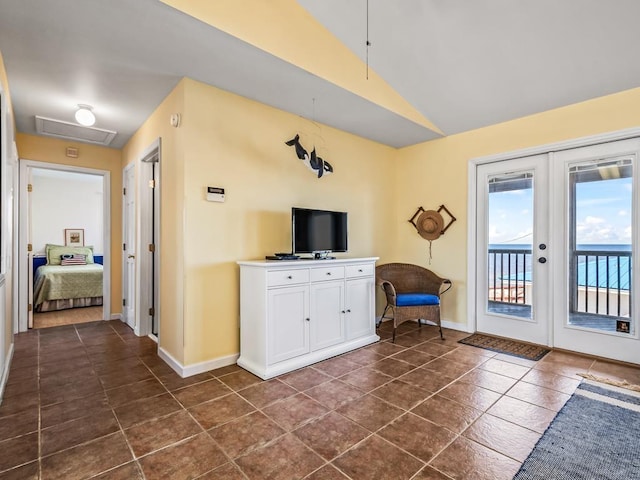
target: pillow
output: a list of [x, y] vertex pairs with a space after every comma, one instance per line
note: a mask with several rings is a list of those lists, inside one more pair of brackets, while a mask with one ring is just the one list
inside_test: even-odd
[[47, 264], [52, 265], [61, 265], [61, 256], [68, 254], [73, 255], [77, 254], [81, 255], [85, 255], [87, 265], [88, 264], [94, 264], [93, 253], [93, 246], [78, 247], [64, 246], [48, 244], [45, 249], [47, 253]]
[[51, 244], [46, 244], [45, 247], [45, 255], [47, 259], [47, 264], [49, 264], [49, 252], [51, 248], [60, 248], [64, 247], [63, 245]]
[[62, 254], [60, 258], [61, 258], [61, 265], [87, 265], [86, 259], [86, 255], [80, 254]]

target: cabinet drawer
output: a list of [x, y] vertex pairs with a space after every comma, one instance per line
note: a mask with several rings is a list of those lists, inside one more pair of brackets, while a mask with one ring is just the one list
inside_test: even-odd
[[327, 267], [315, 268], [311, 269], [311, 281], [313, 282], [340, 279], [344, 279], [344, 267], [340, 266], [335, 266], [331, 267]]
[[349, 278], [366, 276], [370, 276], [374, 275], [374, 264], [363, 264], [361, 265], [350, 265], [345, 267], [346, 271], [346, 277]]
[[293, 270], [285, 270], [269, 271], [267, 275], [267, 286], [269, 287], [290, 285], [294, 284], [307, 283], [309, 280], [309, 269], [295, 269]]

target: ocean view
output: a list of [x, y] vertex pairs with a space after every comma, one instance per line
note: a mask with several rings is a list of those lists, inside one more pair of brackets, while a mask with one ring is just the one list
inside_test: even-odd
[[[577, 285], [591, 287], [629, 290], [631, 278], [631, 244], [579, 244], [577, 250]], [[532, 265], [531, 244], [489, 244], [489, 284], [505, 282], [530, 282], [532, 278], [531, 270]], [[590, 252], [585, 256], [583, 252]]]

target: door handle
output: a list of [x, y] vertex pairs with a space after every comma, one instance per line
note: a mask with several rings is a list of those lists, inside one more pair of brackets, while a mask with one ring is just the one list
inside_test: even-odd
[[543, 264], [547, 262], [547, 261], [546, 257], [540, 257], [538, 260], [539, 263]]
[[129, 253], [128, 258], [131, 259], [135, 258], [135, 255], [130, 254]]

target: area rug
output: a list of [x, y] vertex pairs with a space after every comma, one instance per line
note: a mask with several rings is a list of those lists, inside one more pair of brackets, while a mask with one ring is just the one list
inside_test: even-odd
[[461, 343], [477, 347], [526, 359], [536, 361], [544, 357], [550, 350], [544, 347], [528, 344], [513, 340], [505, 339], [476, 333], [458, 341]]
[[629, 390], [585, 380], [580, 385], [549, 426], [515, 476], [514, 480], [575, 480], [586, 479], [613, 480], [640, 478], [640, 394]]

